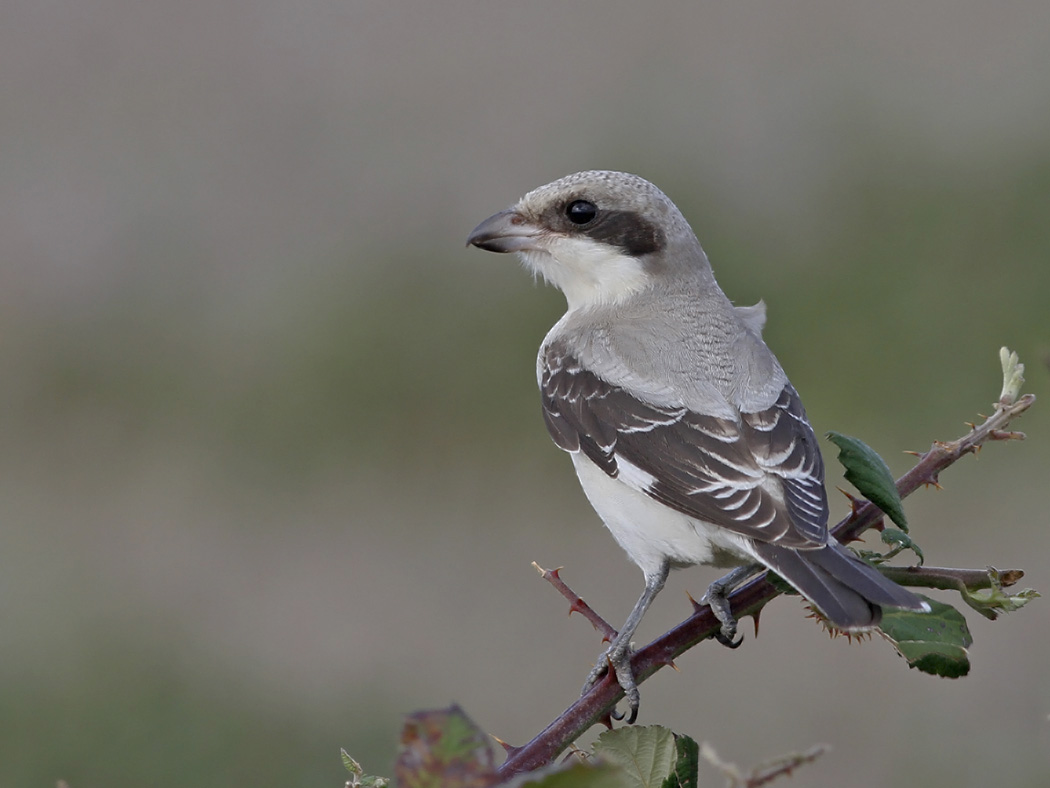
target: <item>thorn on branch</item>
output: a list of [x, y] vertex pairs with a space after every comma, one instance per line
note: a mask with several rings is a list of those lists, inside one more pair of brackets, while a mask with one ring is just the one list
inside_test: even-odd
[[519, 746], [513, 746], [494, 735], [490, 734], [491, 738], [504, 749], [504, 750], [509, 756], [513, 755], [523, 748]]
[[840, 487], [835, 488], [846, 497], [850, 503], [850, 507], [851, 511], [850, 516], [852, 518], [856, 516], [859, 510], [864, 504], [866, 500], [858, 498], [846, 490]]
[[568, 748], [568, 752], [562, 760], [563, 765], [573, 759], [581, 761], [586, 761], [589, 756], [574, 743], [571, 743]]
[[692, 606], [694, 614], [698, 613], [701, 609], [705, 607], [706, 605], [694, 599], [691, 594], [687, 590], [686, 594]]
[[533, 567], [537, 569], [540, 575], [552, 585], [570, 604], [569, 615], [576, 611], [587, 619], [598, 633], [602, 635], [604, 641], [610, 641], [616, 637], [617, 631], [613, 628], [603, 619], [578, 595], [560, 578], [561, 567], [551, 570], [546, 570], [539, 566], [537, 562], [532, 562]]

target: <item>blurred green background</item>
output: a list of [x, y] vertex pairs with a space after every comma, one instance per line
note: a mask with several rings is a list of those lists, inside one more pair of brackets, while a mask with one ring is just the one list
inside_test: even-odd
[[[640, 593], [642, 577], [601, 527], [541, 424], [533, 371], [536, 346], [564, 306], [559, 293], [535, 285], [513, 260], [462, 248], [471, 227], [536, 185], [593, 166], [638, 172], [659, 184], [690, 218], [728, 295], [739, 303], [768, 302], [767, 337], [804, 398], [818, 434], [833, 429], [866, 439], [899, 474], [910, 465], [902, 451], [957, 436], [999, 393], [998, 347], [1019, 350], [1040, 403], [1020, 424], [1029, 441], [989, 447], [907, 502], [914, 533], [933, 565], [1023, 567], [1028, 585], [1050, 592], [1050, 545], [1045, 498], [1050, 462], [1050, 5], [1044, 2], [722, 3], [443, 3], [337, 0], [138, 3], [115, 0], [5, 1], [0, 26], [0, 786], [335, 786], [345, 781], [337, 750], [343, 745], [372, 773], [390, 773], [402, 714], [458, 701], [486, 731], [521, 744], [572, 701], [601, 644], [528, 565], [565, 566], [564, 577], [615, 625]], [[886, 643], [830, 641], [786, 598], [767, 610], [760, 635], [735, 652], [703, 645], [643, 686], [642, 722], [663, 722], [746, 764], [825, 741], [834, 751], [794, 779], [809, 786], [1044, 786], [1050, 771], [1050, 605], [1044, 600], [995, 624], [971, 616], [973, 674], [953, 682], [911, 672]], [[638, 635], [647, 640], [681, 619], [715, 574], [701, 568], [676, 574]]]

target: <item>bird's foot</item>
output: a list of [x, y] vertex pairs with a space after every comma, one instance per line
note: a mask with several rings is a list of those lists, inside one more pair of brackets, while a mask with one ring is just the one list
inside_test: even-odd
[[[581, 694], [585, 694], [611, 669], [624, 693], [629, 710], [626, 721], [627, 724], [633, 724], [637, 718], [640, 704], [640, 693], [631, 668], [632, 651], [627, 641], [621, 642], [618, 637], [601, 656], [587, 678]], [[612, 712], [613, 719], [622, 720], [625, 715]]]
[[732, 612], [728, 597], [733, 589], [732, 582], [716, 581], [709, 586], [706, 598], [708, 604], [721, 625], [720, 630], [714, 636], [717, 641], [726, 647], [734, 649], [740, 646], [743, 640], [742, 634], [737, 640], [737, 620]]

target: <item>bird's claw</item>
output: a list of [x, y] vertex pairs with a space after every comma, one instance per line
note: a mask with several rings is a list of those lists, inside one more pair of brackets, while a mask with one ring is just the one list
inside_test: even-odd
[[715, 633], [714, 637], [719, 643], [728, 648], [735, 649], [739, 647], [743, 641], [743, 635], [741, 634], [737, 638], [737, 630], [735, 619], [728, 622], [723, 622], [722, 626], [719, 631]]
[[712, 609], [721, 624], [720, 628], [713, 636], [719, 643], [728, 648], [735, 649], [739, 647], [743, 641], [743, 634], [738, 635], [737, 628], [737, 621], [730, 610], [728, 604], [723, 605], [712, 605]]
[[588, 676], [581, 694], [586, 694], [602, 677], [611, 672], [624, 692], [630, 714], [617, 713], [614, 709], [609, 715], [618, 722], [626, 717], [626, 724], [633, 724], [637, 719], [640, 703], [640, 694], [631, 667], [631, 652], [628, 646], [621, 647], [614, 643], [599, 659], [597, 663]]
[[[629, 725], [634, 724], [638, 715], [640, 703], [640, 693], [633, 675], [630, 664], [630, 653], [624, 655], [618, 664], [613, 664], [617, 680], [625, 694], [625, 698], [630, 712], [625, 722]], [[618, 719], [623, 719], [622, 713]]]
[[714, 634], [714, 638], [723, 645], [732, 649], [738, 648], [743, 641], [743, 636], [737, 637], [737, 620], [733, 614], [728, 598], [730, 592], [737, 582], [753, 569], [751, 567], [743, 567], [731, 573], [728, 579], [723, 579], [711, 584], [705, 598], [709, 605], [712, 612], [721, 625], [719, 631]]
[[[633, 704], [631, 698], [627, 698], [630, 709], [630, 713], [620, 712], [613, 710], [609, 712], [610, 718], [618, 722], [626, 720], [625, 724], [630, 725], [634, 724], [638, 715], [639, 705], [638, 705], [640, 698], [635, 697]], [[634, 694], [638, 696], [637, 689]]]

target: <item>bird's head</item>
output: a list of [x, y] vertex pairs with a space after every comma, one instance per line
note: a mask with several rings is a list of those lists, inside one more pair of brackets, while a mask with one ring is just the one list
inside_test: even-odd
[[468, 245], [499, 253], [516, 252], [530, 269], [564, 291], [570, 310], [604, 304], [615, 304], [666, 279], [680, 279], [688, 275], [710, 276], [710, 268], [697, 239], [677, 207], [654, 185], [635, 175], [611, 171], [587, 171], [570, 175], [529, 192], [517, 204], [486, 219], [469, 235]]

